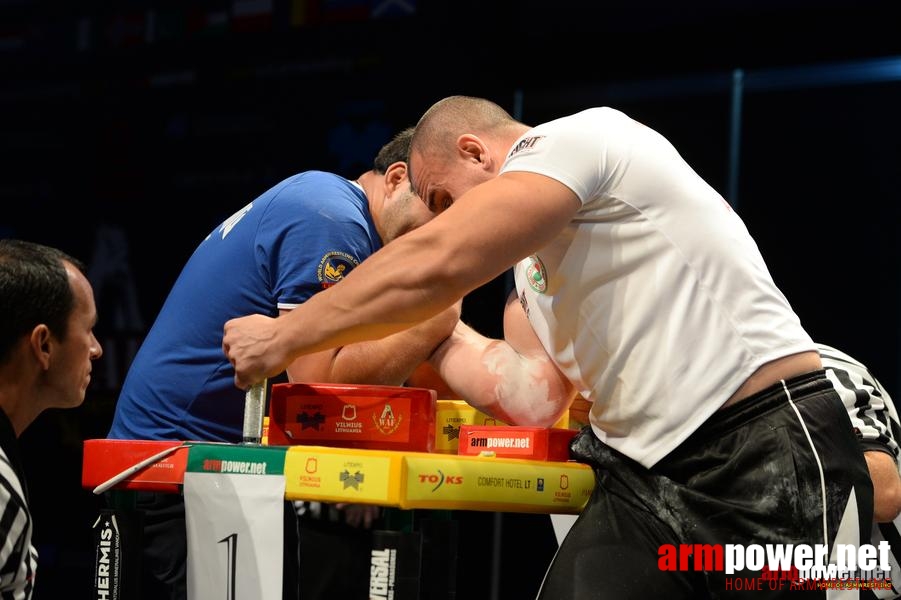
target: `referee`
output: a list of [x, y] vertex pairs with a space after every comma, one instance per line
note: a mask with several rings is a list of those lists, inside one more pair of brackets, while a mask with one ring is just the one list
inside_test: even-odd
[[828, 378], [843, 401], [861, 445], [870, 473], [874, 488], [874, 523], [870, 543], [876, 547], [882, 540], [888, 541], [891, 547], [891, 589], [861, 591], [860, 598], [901, 598], [901, 489], [901, 476], [898, 462], [900, 451], [898, 441], [901, 437], [901, 421], [890, 397], [886, 390], [864, 365], [852, 357], [832, 347], [822, 344], [816, 344]]
[[0, 239], [0, 599], [29, 600], [33, 594], [38, 555], [32, 543], [33, 520], [29, 510], [25, 475], [16, 438], [47, 408], [73, 408], [83, 404], [93, 362], [101, 356], [102, 349], [93, 332], [97, 314], [93, 292], [82, 263], [54, 248], [20, 240]]

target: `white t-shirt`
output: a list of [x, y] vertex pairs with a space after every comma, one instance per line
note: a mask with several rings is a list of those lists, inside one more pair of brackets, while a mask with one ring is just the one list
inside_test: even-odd
[[760, 365], [784, 356], [816, 348], [774, 281], [746, 227], [721, 196], [692, 170], [666, 138], [618, 111], [607, 107], [591, 109], [537, 126], [522, 136], [511, 150], [501, 172], [524, 171], [546, 175], [570, 187], [582, 201], [582, 208], [554, 241], [515, 267], [516, 288], [532, 325], [551, 357], [592, 403], [591, 426], [601, 440], [644, 465], [650, 467], [688, 438]]

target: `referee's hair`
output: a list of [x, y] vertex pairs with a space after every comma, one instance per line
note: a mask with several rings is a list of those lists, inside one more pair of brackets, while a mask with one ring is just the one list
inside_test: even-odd
[[6, 363], [16, 342], [39, 324], [45, 324], [56, 337], [63, 341], [66, 337], [69, 316], [75, 305], [75, 299], [64, 263], [68, 262], [85, 274], [85, 265], [80, 261], [55, 248], [32, 242], [15, 239], [0, 239], [0, 364]]

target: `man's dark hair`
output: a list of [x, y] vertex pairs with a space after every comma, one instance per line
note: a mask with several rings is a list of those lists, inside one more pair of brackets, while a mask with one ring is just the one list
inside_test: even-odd
[[411, 142], [414, 130], [414, 127], [409, 127], [396, 134], [388, 143], [383, 146], [375, 157], [373, 167], [375, 171], [381, 174], [385, 173], [390, 165], [396, 162], [408, 162]]
[[5, 362], [18, 339], [40, 324], [46, 324], [52, 333], [63, 340], [67, 332], [68, 319], [75, 305], [75, 299], [64, 264], [67, 261], [84, 273], [84, 264], [57, 249], [36, 243], [13, 239], [0, 239], [0, 363]]

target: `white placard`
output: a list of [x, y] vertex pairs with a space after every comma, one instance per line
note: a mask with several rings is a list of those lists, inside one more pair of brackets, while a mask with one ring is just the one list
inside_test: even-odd
[[187, 568], [187, 600], [241, 600], [245, 599], [278, 600], [282, 598], [285, 479], [283, 475], [263, 475], [255, 476], [215, 473], [185, 472], [184, 481], [188, 555]]

